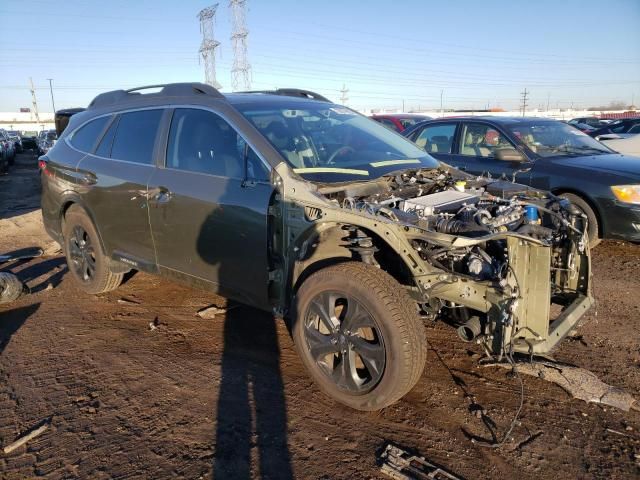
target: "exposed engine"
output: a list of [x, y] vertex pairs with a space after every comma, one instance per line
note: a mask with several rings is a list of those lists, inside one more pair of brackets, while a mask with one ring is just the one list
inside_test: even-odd
[[[428, 235], [428, 239], [415, 236], [411, 243], [422, 259], [440, 270], [477, 281], [489, 281], [495, 284], [505, 286], [511, 268], [506, 237], [514, 237], [533, 241], [538, 244], [552, 247], [550, 262], [551, 294], [563, 294], [566, 275], [574, 275], [572, 261], [576, 251], [572, 245], [577, 245], [579, 253], [585, 251], [587, 240], [583, 233], [585, 229], [585, 217], [567, 201], [551, 194], [507, 181], [487, 178], [461, 178], [455, 171], [442, 170], [406, 171], [398, 175], [385, 177], [376, 182], [356, 183], [343, 186], [328, 186], [319, 190], [328, 198], [342, 208], [389, 219], [436, 235]], [[477, 312], [454, 304], [433, 306], [432, 314], [447, 310], [459, 318], [454, 321], [468, 325], [478, 323]], [[451, 237], [462, 237], [471, 241], [454, 242]], [[473, 337], [466, 329], [464, 335]], [[443, 238], [436, 234], [447, 234]]]

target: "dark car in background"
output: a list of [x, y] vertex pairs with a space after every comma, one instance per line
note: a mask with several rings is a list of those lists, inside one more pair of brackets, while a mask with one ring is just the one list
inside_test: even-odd
[[0, 146], [3, 151], [5, 159], [8, 165], [13, 165], [15, 160], [16, 150], [15, 142], [6, 130], [0, 128]]
[[636, 242], [640, 241], [640, 158], [618, 154], [589, 136], [562, 122], [540, 118], [486, 116], [482, 117], [462, 117], [422, 122], [404, 135], [439, 160], [474, 175], [504, 176], [519, 183], [546, 190], [568, 199], [583, 211], [589, 220], [589, 234], [592, 247], [602, 238], [617, 238]]
[[628, 133], [632, 128], [640, 123], [640, 117], [633, 118], [628, 118], [616, 120], [612, 122], [598, 128], [592, 131], [588, 132], [591, 137], [597, 138], [602, 135], [611, 134], [624, 134]]
[[567, 123], [574, 126], [579, 125], [587, 125], [593, 128], [599, 128], [604, 126], [608, 123], [605, 121], [603, 121], [599, 118], [595, 116], [589, 117], [580, 117], [569, 120]]
[[24, 149], [23, 150], [22, 138], [20, 132], [15, 130], [11, 130], [7, 132], [11, 140], [13, 140], [15, 148], [17, 153], [22, 153]]
[[423, 121], [430, 120], [432, 117], [420, 114], [406, 113], [401, 114], [376, 114], [371, 116], [372, 119], [398, 132], [402, 132]]

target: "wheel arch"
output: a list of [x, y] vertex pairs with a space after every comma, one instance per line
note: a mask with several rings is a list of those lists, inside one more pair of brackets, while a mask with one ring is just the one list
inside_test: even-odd
[[79, 195], [75, 192], [69, 192], [64, 194], [60, 205], [59, 215], [60, 229], [62, 233], [64, 230], [65, 218], [68, 211], [73, 205], [77, 205], [84, 210], [96, 230], [102, 251], [107, 254], [102, 234], [93, 214]]
[[604, 238], [604, 217], [600, 209], [597, 204], [590, 196], [586, 194], [582, 191], [571, 187], [558, 187], [552, 189], [551, 192], [555, 195], [559, 196], [563, 194], [572, 194], [580, 198], [587, 203], [594, 213], [596, 217], [598, 224], [598, 234], [600, 238]]
[[298, 238], [294, 246], [294, 251], [299, 251], [306, 255], [305, 249], [313, 248], [308, 257], [301, 259], [297, 258], [292, 260], [288, 285], [294, 295], [305, 280], [314, 273], [326, 267], [340, 263], [352, 261], [363, 261], [348, 240], [349, 234], [349, 229], [357, 229], [372, 240], [373, 246], [376, 250], [374, 256], [381, 269], [387, 272], [402, 285], [409, 286], [415, 285], [408, 263], [383, 237], [365, 226], [343, 223], [323, 224], [321, 229], [311, 228]]

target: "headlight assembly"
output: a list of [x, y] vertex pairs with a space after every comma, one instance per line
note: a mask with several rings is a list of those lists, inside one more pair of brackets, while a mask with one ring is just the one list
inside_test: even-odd
[[611, 186], [611, 189], [615, 197], [620, 201], [626, 203], [636, 204], [640, 204], [640, 185], [621, 185], [619, 186]]

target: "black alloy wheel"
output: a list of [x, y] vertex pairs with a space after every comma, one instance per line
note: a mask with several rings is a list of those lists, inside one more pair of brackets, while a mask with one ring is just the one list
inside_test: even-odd
[[85, 282], [91, 282], [95, 276], [96, 266], [96, 261], [95, 250], [92, 244], [89, 234], [85, 231], [83, 227], [79, 225], [75, 225], [68, 243], [70, 263], [77, 276]]
[[336, 384], [339, 389], [354, 395], [367, 393], [378, 384], [384, 373], [386, 358], [384, 342], [380, 330], [371, 314], [355, 299], [343, 293], [324, 291], [312, 299], [304, 315], [304, 334], [309, 352], [321, 371]]

